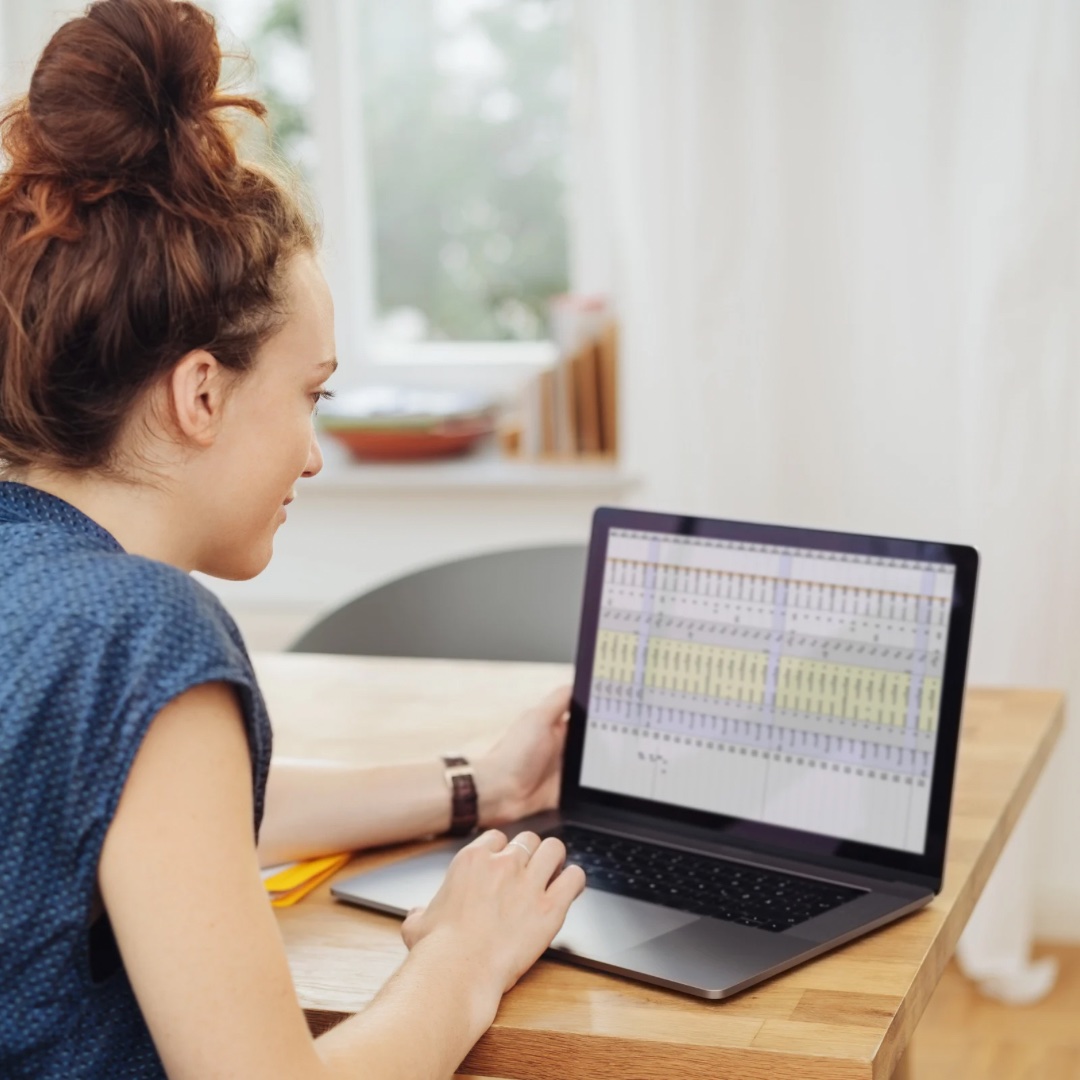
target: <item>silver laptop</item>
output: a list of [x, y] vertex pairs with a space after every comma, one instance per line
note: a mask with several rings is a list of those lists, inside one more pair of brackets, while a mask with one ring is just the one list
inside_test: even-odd
[[[549, 955], [710, 999], [726, 997], [924, 906], [941, 888], [978, 560], [966, 546], [603, 508], [595, 513], [587, 567], [560, 807], [511, 826], [565, 839], [570, 859], [584, 866], [588, 883], [551, 947]], [[339, 882], [331, 892], [341, 900], [400, 916], [433, 897], [460, 842]]]

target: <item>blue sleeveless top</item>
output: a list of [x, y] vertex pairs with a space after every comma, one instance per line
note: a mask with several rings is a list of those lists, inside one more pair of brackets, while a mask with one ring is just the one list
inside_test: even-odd
[[238, 687], [251, 752], [255, 802], [254, 841], [261, 818], [271, 743], [270, 727], [252, 667], [237, 628], [214, 595], [178, 568], [126, 553], [112, 535], [65, 501], [21, 484], [0, 481], [0, 960], [0, 1076], [8, 1080], [61, 1080], [165, 1077], [164, 1071], [119, 958], [106, 915], [90, 924], [102, 845], [137, 750], [154, 717], [170, 701], [193, 686], [220, 680]]

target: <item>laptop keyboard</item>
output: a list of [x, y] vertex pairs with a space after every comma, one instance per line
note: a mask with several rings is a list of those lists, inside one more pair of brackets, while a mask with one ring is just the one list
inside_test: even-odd
[[565, 824], [548, 834], [561, 838], [567, 847], [567, 861], [583, 866], [589, 887], [653, 902], [676, 909], [779, 933], [863, 895], [861, 890], [713, 857], [709, 857]]

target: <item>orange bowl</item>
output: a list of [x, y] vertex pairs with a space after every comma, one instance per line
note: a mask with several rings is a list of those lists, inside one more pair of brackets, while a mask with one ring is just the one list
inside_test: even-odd
[[404, 461], [428, 459], [464, 454], [474, 447], [477, 441], [493, 431], [493, 424], [490, 418], [485, 417], [455, 422], [447, 422], [431, 428], [417, 429], [381, 427], [327, 428], [327, 432], [358, 458], [367, 460]]

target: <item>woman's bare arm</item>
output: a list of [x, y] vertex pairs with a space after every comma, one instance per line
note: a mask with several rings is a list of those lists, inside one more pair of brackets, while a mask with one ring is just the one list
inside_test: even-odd
[[304, 759], [273, 759], [267, 789], [266, 810], [258, 848], [259, 863], [265, 866], [337, 852], [358, 850], [444, 832], [450, 827], [451, 801], [441, 762], [434, 754], [429, 761], [374, 767]]
[[[451, 798], [435, 747], [428, 761], [375, 767], [308, 760], [275, 758], [271, 766], [259, 846], [259, 861], [264, 866], [336, 852], [357, 850], [444, 832], [450, 827]], [[492, 750], [473, 759], [480, 825], [487, 828], [556, 805], [570, 687], [558, 688], [516, 720]]]
[[522, 865], [498, 833], [490, 833], [460, 854], [398, 973], [365, 1011], [316, 1042], [311, 1037], [295, 995], [273, 912], [259, 877], [254, 843], [250, 756], [234, 691], [218, 683], [189, 690], [158, 714], [136, 756], [102, 853], [98, 878], [128, 976], [170, 1078], [258, 1077], [316, 1080], [447, 1077], [493, 1018], [501, 995], [548, 944], [585, 881], [576, 867], [557, 874], [561, 851], [552, 840]]

